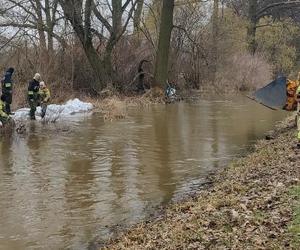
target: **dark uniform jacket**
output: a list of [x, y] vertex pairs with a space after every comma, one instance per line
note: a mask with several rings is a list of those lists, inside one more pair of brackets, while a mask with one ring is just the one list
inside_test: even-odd
[[14, 71], [13, 68], [11, 68], [7, 70], [4, 77], [1, 81], [2, 90], [2, 94], [5, 96], [6, 100], [6, 102], [11, 103], [12, 95], [12, 75]]
[[29, 99], [33, 99], [37, 100], [38, 99], [39, 89], [39, 82], [34, 79], [29, 82], [28, 91], [28, 95]]

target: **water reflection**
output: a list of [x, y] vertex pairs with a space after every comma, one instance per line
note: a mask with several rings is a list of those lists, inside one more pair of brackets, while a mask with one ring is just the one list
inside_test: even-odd
[[196, 188], [204, 182], [208, 174], [225, 165], [231, 159], [244, 152], [255, 139], [260, 137], [278, 121], [285, 117], [284, 113], [271, 111], [244, 98], [237, 98], [233, 100], [202, 100], [196, 103], [182, 103], [174, 105], [154, 105], [144, 110], [130, 109], [128, 119], [107, 123], [97, 115], [63, 124], [68, 128], [68, 132], [64, 132], [53, 125], [44, 126], [33, 122], [28, 129], [28, 135], [0, 138], [0, 248], [7, 249], [41, 248], [62, 249], [84, 249], [94, 237], [107, 238], [111, 233], [113, 226], [133, 224], [144, 218], [157, 206], [168, 202]]

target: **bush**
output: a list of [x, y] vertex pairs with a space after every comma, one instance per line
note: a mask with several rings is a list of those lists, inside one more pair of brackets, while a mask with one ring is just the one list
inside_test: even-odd
[[270, 82], [272, 78], [272, 68], [270, 64], [260, 55], [255, 55], [253, 56], [247, 53], [237, 53], [227, 59], [229, 60], [220, 67], [217, 76], [217, 83], [227, 90], [240, 91], [244, 91], [253, 90], [263, 86]]

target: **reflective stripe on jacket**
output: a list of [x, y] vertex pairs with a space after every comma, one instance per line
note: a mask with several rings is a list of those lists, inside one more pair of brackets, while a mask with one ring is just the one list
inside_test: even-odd
[[31, 97], [36, 97], [38, 96], [39, 88], [39, 82], [34, 79], [33, 80], [29, 82], [28, 91], [28, 95]]
[[300, 95], [300, 85], [299, 85], [296, 91], [296, 95]]
[[1, 82], [2, 84], [2, 90], [11, 90], [12, 88], [12, 72], [8, 71], [5, 74], [5, 75]]
[[4, 117], [6, 118], [9, 116], [5, 113], [4, 109], [5, 111], [5, 104], [1, 99], [0, 101], [0, 117]]
[[2, 93], [5, 94], [12, 94], [12, 83], [2, 83]]

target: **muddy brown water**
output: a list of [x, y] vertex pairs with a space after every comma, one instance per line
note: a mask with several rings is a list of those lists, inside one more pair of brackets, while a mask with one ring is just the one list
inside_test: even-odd
[[232, 159], [245, 153], [257, 138], [263, 138], [264, 134], [288, 114], [270, 110], [242, 97], [236, 97], [225, 100], [211, 98], [190, 103], [180, 103], [172, 105], [156, 105], [146, 108], [130, 108], [126, 119], [112, 122], [105, 122], [99, 114], [71, 119], [60, 124], [44, 125], [34, 123], [28, 124], [28, 134], [0, 137], [0, 249], [87, 249], [91, 242], [108, 238], [116, 226], [128, 226], [144, 219], [159, 205], [165, 204], [199, 188], [209, 174], [224, 166]]

